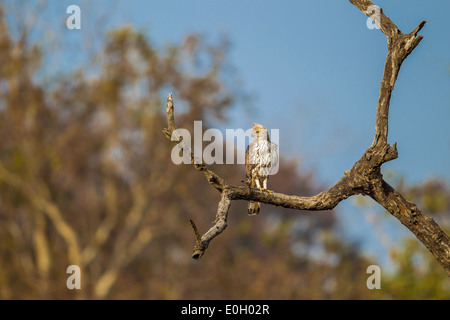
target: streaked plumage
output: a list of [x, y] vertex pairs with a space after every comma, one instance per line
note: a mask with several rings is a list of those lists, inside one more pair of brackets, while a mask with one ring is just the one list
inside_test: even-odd
[[[245, 164], [246, 174], [246, 183], [251, 188], [259, 188], [260, 190], [267, 189], [268, 178], [274, 161], [277, 161], [276, 152], [274, 152], [275, 145], [271, 143], [269, 135], [266, 129], [261, 125], [257, 123], [254, 123], [252, 129], [252, 135], [255, 139], [249, 145], [246, 150]], [[260, 202], [251, 201], [249, 202], [248, 213], [250, 215], [257, 215], [260, 211]]]

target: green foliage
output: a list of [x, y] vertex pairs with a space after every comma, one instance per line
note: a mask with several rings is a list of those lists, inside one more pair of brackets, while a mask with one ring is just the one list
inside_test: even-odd
[[450, 280], [443, 270], [436, 262], [430, 253], [415, 239], [410, 238], [403, 241], [399, 250], [393, 251], [391, 255], [396, 268], [395, 272], [386, 277], [383, 277], [382, 289], [386, 293], [386, 298], [405, 299], [439, 299], [446, 300], [450, 299]]

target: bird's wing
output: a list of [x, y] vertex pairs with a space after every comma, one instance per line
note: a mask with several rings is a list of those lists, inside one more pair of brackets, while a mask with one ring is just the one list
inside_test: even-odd
[[255, 142], [252, 142], [252, 143], [248, 145], [246, 150], [245, 157], [245, 169], [247, 182], [250, 186], [252, 178], [252, 173], [254, 169], [257, 165], [256, 163], [250, 163], [252, 162], [250, 158], [251, 149], [253, 149], [253, 143]]

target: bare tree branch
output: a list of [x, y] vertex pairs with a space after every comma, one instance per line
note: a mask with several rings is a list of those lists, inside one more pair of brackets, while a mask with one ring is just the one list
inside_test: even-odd
[[215, 221], [214, 222], [214, 226], [209, 229], [204, 235], [200, 237], [200, 234], [194, 222], [190, 220], [193, 229], [197, 240], [194, 248], [193, 257], [195, 259], [199, 259], [203, 256], [204, 252], [209, 245], [210, 241], [224, 231], [227, 225], [227, 219], [228, 213], [231, 203], [230, 195], [230, 191], [227, 189], [222, 192], [221, 199], [219, 203]]
[[[201, 161], [194, 161], [196, 155], [191, 151], [189, 146], [183, 144], [183, 149], [190, 151], [191, 157], [191, 162], [197, 170], [201, 172], [204, 175], [208, 182], [221, 192], [222, 192], [225, 185], [227, 185], [226, 181], [212, 171], [208, 169], [206, 165], [203, 162], [197, 163]], [[169, 94], [167, 100], [166, 111], [167, 115], [168, 127], [169, 128], [163, 129], [163, 133], [170, 139], [175, 142], [182, 143], [182, 142], [176, 132], [176, 127], [174, 121], [174, 114], [173, 101], [172, 94]]]
[[[379, 16], [379, 27], [386, 36], [388, 43], [388, 53], [385, 64], [383, 77], [381, 83], [377, 109], [377, 115], [375, 133], [375, 137], [371, 147], [376, 147], [378, 142], [383, 143], [387, 143], [388, 129], [388, 115], [391, 95], [402, 63], [420, 42], [424, 36], [417, 36], [417, 34], [427, 22], [423, 20], [410, 34], [403, 34], [397, 26], [383, 13], [382, 9], [380, 9]], [[349, 0], [353, 4], [369, 17], [373, 17], [377, 13], [373, 13], [369, 8], [374, 8], [373, 2], [366, 0]]]
[[[375, 136], [372, 144], [350, 170], [346, 171], [344, 176], [333, 186], [329, 189], [312, 197], [305, 197], [274, 192], [270, 193], [263, 193], [256, 189], [228, 184], [225, 180], [212, 171], [203, 163], [198, 164], [194, 163], [195, 156], [188, 146], [183, 145], [184, 149], [190, 151], [191, 161], [196, 169], [202, 173], [210, 184], [222, 193], [213, 225], [202, 237], [192, 219], [191, 223], [196, 239], [193, 258], [201, 259], [211, 240], [222, 232], [226, 227], [228, 211], [232, 200], [250, 200], [297, 210], [330, 210], [337, 206], [341, 201], [353, 195], [360, 194], [370, 196], [407, 227], [428, 249], [450, 276], [450, 238], [433, 219], [420, 211], [416, 205], [405, 200], [397, 191], [384, 181], [381, 171], [382, 164], [397, 158], [398, 154], [396, 144], [388, 145], [388, 118], [391, 95], [402, 63], [420, 42], [423, 37], [416, 34], [425, 26], [425, 21], [420, 22], [418, 26], [411, 32], [404, 35], [395, 24], [380, 10], [379, 26], [381, 30], [387, 37], [388, 49], [376, 112]], [[180, 143], [180, 139], [176, 136], [172, 95], [168, 96], [166, 109], [168, 125], [163, 131], [168, 138], [175, 142]], [[373, 13], [370, 9], [373, 3], [367, 0], [350, 0], [350, 2], [370, 17]]]

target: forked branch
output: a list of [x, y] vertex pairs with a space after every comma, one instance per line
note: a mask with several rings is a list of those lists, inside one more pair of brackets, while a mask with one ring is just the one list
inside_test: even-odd
[[[183, 146], [184, 150], [189, 150], [191, 155], [191, 161], [195, 168], [203, 174], [209, 183], [221, 193], [221, 199], [218, 206], [216, 217], [213, 225], [205, 234], [201, 235], [193, 221], [191, 223], [196, 239], [193, 258], [201, 259], [211, 240], [221, 233], [226, 228], [228, 212], [232, 200], [250, 200], [297, 210], [330, 210], [337, 206], [341, 201], [353, 195], [360, 194], [370, 196], [407, 227], [428, 249], [450, 276], [450, 238], [434, 220], [426, 215], [414, 204], [407, 201], [395, 189], [385, 182], [381, 173], [382, 164], [398, 157], [396, 144], [388, 145], [388, 118], [391, 95], [401, 66], [406, 57], [417, 47], [423, 37], [416, 34], [425, 26], [425, 21], [420, 22], [412, 32], [405, 34], [380, 10], [380, 15], [378, 22], [381, 30], [387, 37], [388, 49], [376, 112], [376, 119], [374, 140], [370, 146], [350, 170], [346, 171], [344, 176], [331, 188], [312, 197], [305, 197], [274, 192], [269, 194], [243, 186], [230, 185], [221, 177], [209, 169], [207, 165], [201, 162], [195, 163], [195, 156], [188, 146]], [[166, 107], [168, 127], [163, 131], [167, 137], [179, 144], [180, 140], [176, 133], [172, 95], [169, 94]], [[350, 2], [371, 18], [373, 13], [369, 10], [373, 3], [367, 0], [350, 0]]]

